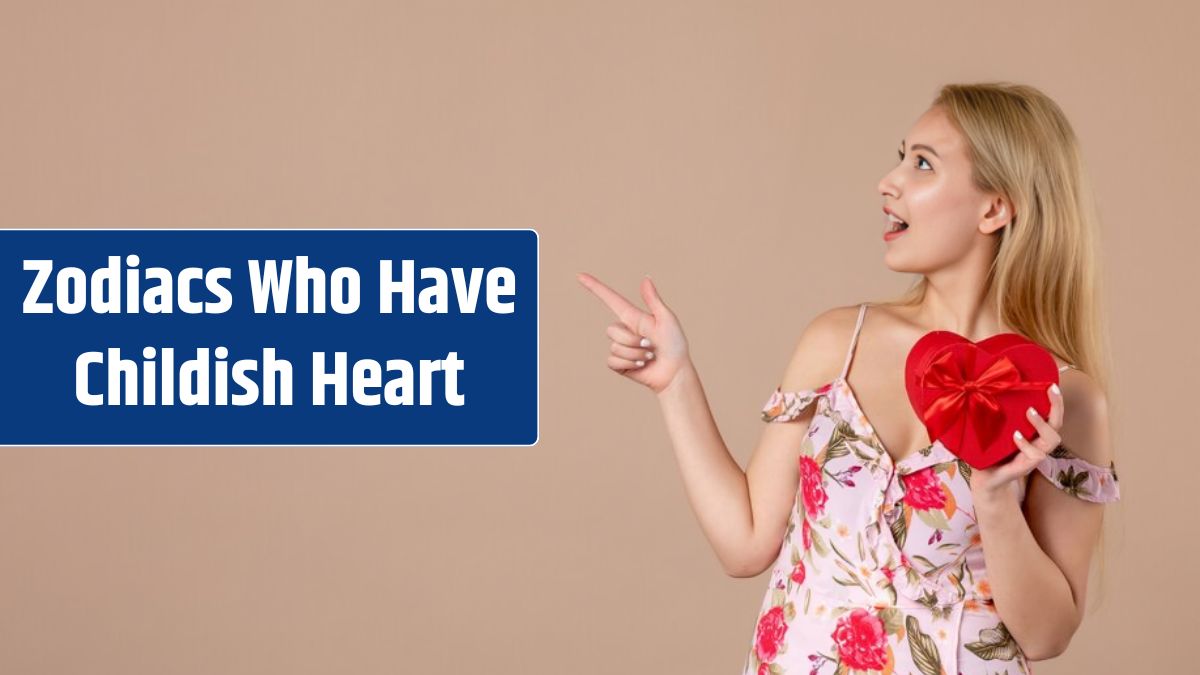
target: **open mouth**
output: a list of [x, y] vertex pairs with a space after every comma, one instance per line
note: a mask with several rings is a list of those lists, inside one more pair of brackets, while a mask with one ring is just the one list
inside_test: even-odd
[[892, 215], [888, 213], [889, 226], [886, 233], [892, 233], [908, 229], [908, 224]]

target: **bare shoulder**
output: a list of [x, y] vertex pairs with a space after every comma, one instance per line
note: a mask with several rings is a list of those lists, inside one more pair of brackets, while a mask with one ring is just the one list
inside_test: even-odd
[[911, 308], [912, 307], [885, 302], [871, 302], [868, 311], [875, 316], [877, 322], [881, 320], [889, 324], [900, 325], [912, 327], [917, 327], [912, 323]]
[[800, 333], [780, 385], [783, 390], [800, 390], [817, 388], [834, 380], [840, 373], [842, 363], [857, 320], [858, 305], [832, 307], [815, 316]]
[[1103, 390], [1093, 378], [1084, 372], [1072, 368], [1063, 372], [1060, 377], [1060, 387], [1062, 392], [1063, 422], [1060, 431], [1063, 445], [1074, 455], [1097, 466], [1108, 466], [1113, 457], [1109, 435], [1109, 424], [1107, 398]]

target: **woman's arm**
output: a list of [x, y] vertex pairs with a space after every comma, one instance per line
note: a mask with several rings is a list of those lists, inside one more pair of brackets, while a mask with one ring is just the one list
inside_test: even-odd
[[[606, 304], [618, 320], [605, 331], [612, 340], [607, 361], [609, 368], [657, 393], [691, 506], [726, 572], [734, 576], [755, 576], [768, 566], [780, 549], [798, 486], [797, 460], [811, 419], [811, 412], [794, 417], [789, 423], [767, 425], [744, 473], [728, 450], [713, 419], [680, 322], [659, 295], [648, 275], [640, 284], [641, 295], [650, 311], [643, 310], [590, 274], [580, 272], [576, 279]], [[848, 339], [857, 317], [857, 307], [838, 307], [819, 314], [803, 332], [779, 387], [786, 389], [814, 389], [835, 377], [828, 371], [840, 363], [842, 341]]]
[[[1005, 491], [989, 499], [985, 493], [976, 496], [975, 507], [983, 545], [986, 568], [996, 609], [1011, 634], [1031, 660], [1045, 660], [1063, 653], [1082, 620], [1092, 551], [1102, 526], [1103, 504], [1082, 500], [1049, 483], [1044, 476], [1031, 475], [1023, 506], [1014, 491]], [[1063, 378], [1063, 422], [1060, 433], [1063, 443], [1077, 456], [1099, 466], [1107, 466], [1112, 456], [1106, 403], [1103, 394], [1085, 374], [1073, 372]]]
[[[771, 564], [780, 549], [797, 491], [799, 449], [811, 422], [812, 408], [788, 424], [767, 424], [744, 472], [732, 457], [716, 426], [697, 371], [690, 362], [669, 385], [657, 394], [689, 501], [702, 529], [726, 572], [733, 577], [757, 576]], [[840, 364], [841, 341], [847, 340], [855, 319], [854, 308], [835, 308], [816, 317], [800, 336], [779, 387], [788, 390], [817, 388], [837, 375], [829, 370]]]

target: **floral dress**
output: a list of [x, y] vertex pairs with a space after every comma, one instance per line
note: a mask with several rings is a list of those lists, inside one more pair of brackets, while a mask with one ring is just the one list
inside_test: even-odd
[[[863, 303], [840, 377], [814, 390], [784, 391], [777, 387], [762, 410], [763, 422], [789, 422], [811, 405], [816, 407], [798, 459], [800, 482], [795, 503], [761, 608], [743, 675], [893, 673], [898, 675], [1013, 674], [1033, 672], [1024, 654], [998, 616], [992, 600], [969, 485], [971, 467], [938, 442], [894, 464], [859, 405], [846, 377], [867, 305]], [[1077, 498], [1095, 502], [1112, 502], [1120, 499], [1115, 465], [1100, 467], [1075, 456], [1061, 446], [1035, 468], [1045, 479]], [[1021, 499], [1025, 494], [1024, 481], [1019, 481]]]

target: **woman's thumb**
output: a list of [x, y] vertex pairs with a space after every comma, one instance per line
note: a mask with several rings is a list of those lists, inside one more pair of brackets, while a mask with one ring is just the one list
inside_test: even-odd
[[655, 286], [649, 275], [645, 275], [641, 284], [641, 294], [648, 307], [655, 316], [662, 316], [669, 313], [669, 309], [659, 295]]

